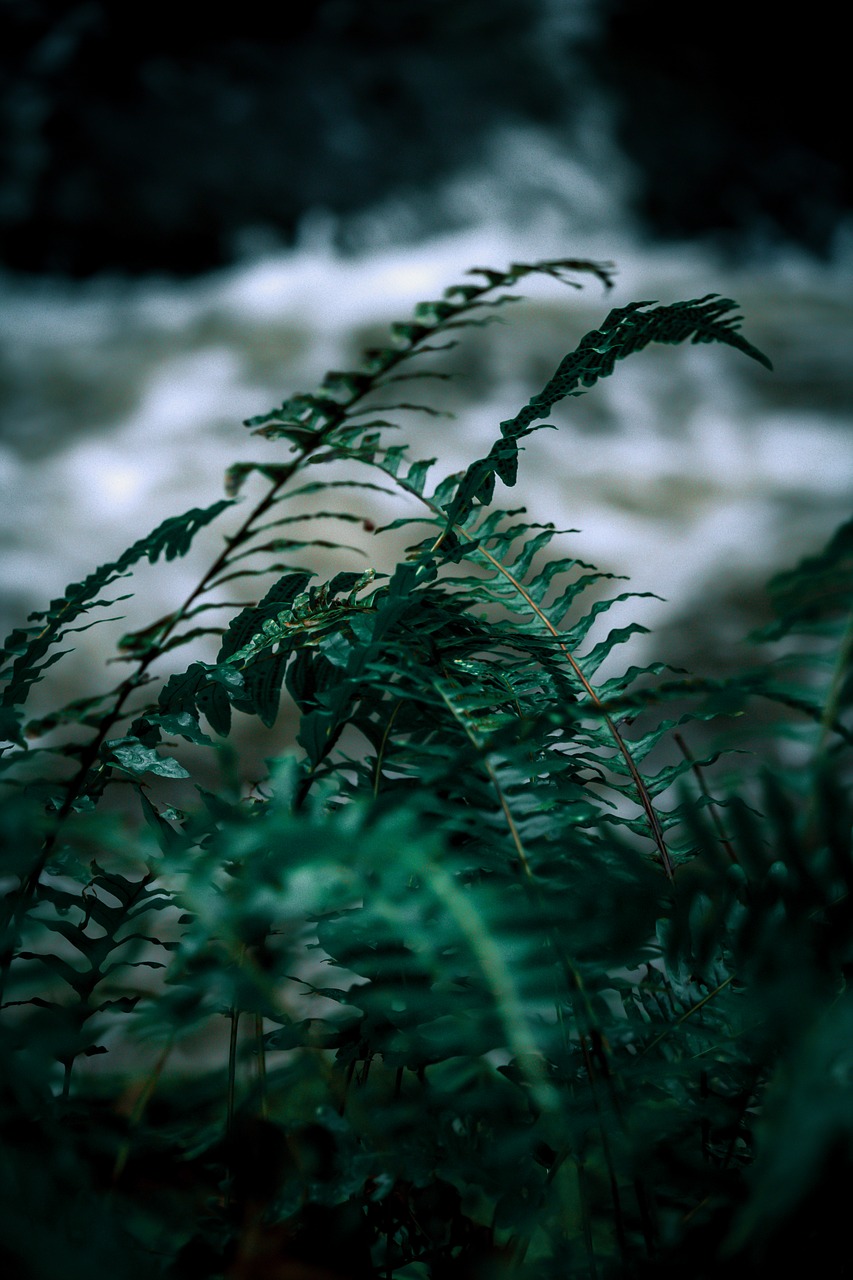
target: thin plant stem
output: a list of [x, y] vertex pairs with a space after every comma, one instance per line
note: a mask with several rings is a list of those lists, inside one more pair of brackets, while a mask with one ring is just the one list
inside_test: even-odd
[[260, 1013], [256, 1013], [254, 1017], [254, 1031], [257, 1061], [258, 1088], [260, 1097], [260, 1111], [262, 1118], [267, 1118], [268, 1113], [266, 1053], [266, 1047], [264, 1042], [263, 1017]]
[[702, 769], [696, 760], [682, 735], [678, 732], [673, 732], [673, 739], [690, 765], [702, 794], [708, 800], [711, 819], [721, 843], [732, 862], [737, 863], [737, 856], [719, 817], [716, 804], [706, 785]]

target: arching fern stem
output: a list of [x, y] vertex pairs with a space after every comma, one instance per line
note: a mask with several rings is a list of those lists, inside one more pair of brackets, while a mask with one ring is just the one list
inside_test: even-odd
[[[569, 259], [551, 262], [513, 264], [507, 273], [478, 267], [468, 274], [485, 276], [486, 284], [454, 286], [445, 291], [445, 298], [456, 297], [462, 301], [420, 304], [431, 311], [427, 322], [397, 326], [406, 344], [398, 349], [386, 348], [375, 370], [346, 375], [331, 375], [347, 390], [342, 400], [316, 396], [304, 397], [302, 402], [324, 418], [320, 426], [291, 435], [297, 456], [289, 463], [265, 470], [274, 477], [270, 486], [234, 534], [226, 538], [222, 552], [158, 633], [157, 639], [140, 658], [135, 671], [119, 685], [112, 708], [102, 718], [91, 741], [80, 749], [78, 770], [68, 782], [65, 797], [54, 816], [53, 823], [36, 860], [16, 894], [8, 896], [3, 921], [3, 932], [15, 933], [34, 896], [42, 874], [58, 840], [60, 829], [79, 799], [89, 790], [89, 776], [114, 725], [122, 718], [129, 698], [149, 681], [148, 670], [198, 598], [213, 587], [235, 551], [253, 538], [256, 524], [270, 510], [282, 490], [311, 457], [347, 421], [356, 405], [385, 382], [387, 375], [442, 330], [457, 325], [459, 317], [484, 304], [483, 299], [496, 289], [512, 284], [527, 274], [544, 273], [562, 282], [579, 286], [565, 274], [570, 272], [594, 274], [608, 288], [611, 284], [610, 265], [584, 260]], [[1, 1001], [13, 958], [12, 948], [6, 946], [0, 964], [0, 997]], [[100, 771], [107, 772], [112, 767], [104, 761]]]

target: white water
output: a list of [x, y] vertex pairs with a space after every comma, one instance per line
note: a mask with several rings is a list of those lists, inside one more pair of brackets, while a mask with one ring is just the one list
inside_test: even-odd
[[[5, 547], [0, 578], [7, 627], [154, 527], [162, 518], [221, 497], [223, 470], [238, 458], [274, 459], [283, 449], [248, 435], [240, 421], [316, 384], [327, 368], [350, 368], [361, 346], [381, 339], [382, 328], [479, 265], [506, 266], [511, 260], [572, 256], [616, 260], [617, 284], [607, 297], [591, 277], [580, 294], [543, 280], [523, 283], [530, 302], [505, 310], [509, 325], [471, 332], [470, 353], [454, 389], [455, 424], [412, 416], [404, 426], [416, 457], [437, 452], [449, 472], [489, 445], [500, 423], [541, 386], [565, 352], [612, 307], [641, 297], [668, 302], [715, 292], [738, 299], [747, 336], [774, 360], [774, 375], [727, 347], [663, 348], [635, 355], [597, 388], [553, 413], [560, 432], [541, 432], [529, 442], [517, 494], [497, 494], [507, 506], [526, 502], [533, 518], [580, 529], [562, 541], [566, 552], [631, 577], [634, 590], [658, 592], [669, 603], [640, 602], [631, 611], [654, 627], [676, 619], [712, 645], [760, 610], [760, 584], [772, 570], [817, 547], [848, 512], [853, 494], [853, 378], [848, 355], [853, 334], [853, 255], [840, 244], [833, 265], [818, 265], [789, 252], [752, 269], [732, 270], [689, 244], [653, 248], [634, 233], [619, 210], [628, 174], [602, 184], [589, 166], [561, 158], [526, 135], [509, 135], [501, 152], [501, 173], [520, 169], [512, 200], [497, 200], [496, 160], [443, 193], [442, 200], [467, 210], [476, 227], [412, 246], [379, 248], [395, 210], [373, 211], [373, 250], [345, 260], [332, 250], [321, 219], [308, 223], [301, 245], [195, 281], [98, 282], [79, 286], [6, 281], [0, 325], [3, 345], [0, 536]], [[176, 604], [220, 535], [211, 532], [194, 561], [145, 572], [143, 622]], [[518, 219], [535, 171], [540, 193], [527, 196], [538, 216]], [[563, 212], [549, 211], [548, 191], [560, 190]], [[682, 630], [681, 649], [700, 644]]]

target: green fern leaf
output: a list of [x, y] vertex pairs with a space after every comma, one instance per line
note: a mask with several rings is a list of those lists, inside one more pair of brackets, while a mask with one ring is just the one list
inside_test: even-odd
[[0, 662], [8, 662], [0, 672], [0, 679], [6, 682], [2, 700], [3, 717], [0, 729], [10, 740], [23, 744], [20, 727], [21, 717], [17, 709], [25, 703], [32, 685], [40, 680], [45, 669], [61, 655], [53, 655], [43, 662], [45, 654], [69, 629], [69, 624], [83, 612], [102, 602], [95, 599], [100, 589], [124, 575], [138, 561], [144, 557], [154, 564], [162, 554], [168, 561], [187, 552], [196, 533], [233, 504], [227, 500], [222, 500], [205, 509], [195, 508], [178, 517], [167, 519], [145, 538], [135, 543], [115, 561], [102, 566], [81, 583], [69, 584], [62, 598], [53, 601], [49, 610], [32, 613], [29, 619], [42, 622], [42, 627], [13, 632], [0, 655]]

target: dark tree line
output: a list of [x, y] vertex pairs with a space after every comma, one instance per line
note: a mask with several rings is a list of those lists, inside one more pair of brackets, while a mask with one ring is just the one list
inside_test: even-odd
[[406, 205], [414, 230], [432, 230], [447, 212], [430, 197], [444, 178], [477, 161], [497, 127], [515, 122], [537, 125], [571, 148], [580, 103], [603, 90], [614, 103], [618, 141], [638, 168], [637, 211], [663, 235], [712, 234], [735, 246], [758, 236], [791, 236], [819, 252], [829, 247], [839, 217], [851, 204], [850, 169], [843, 161], [840, 44], [828, 37], [812, 5], [812, 25], [758, 27], [744, 6], [725, 0], [699, 14], [669, 0], [612, 0], [595, 5], [579, 0], [312, 0], [275, 7], [252, 0], [198, 17], [194, 29], [164, 0], [140, 5], [107, 0], [0, 0], [0, 236], [2, 260], [11, 269], [85, 276], [106, 269], [192, 273], [229, 261], [245, 228], [264, 228], [290, 240], [306, 211], [319, 208], [345, 219], [389, 196]]

